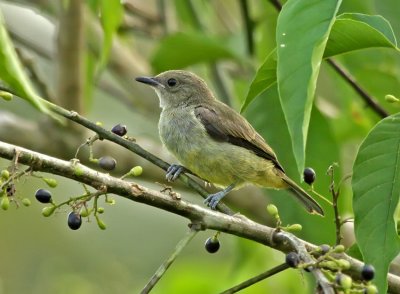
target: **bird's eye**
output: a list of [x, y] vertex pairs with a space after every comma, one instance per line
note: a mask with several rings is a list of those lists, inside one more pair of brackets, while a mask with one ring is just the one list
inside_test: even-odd
[[168, 86], [173, 87], [176, 85], [177, 85], [177, 80], [173, 78], [169, 78], [167, 82]]

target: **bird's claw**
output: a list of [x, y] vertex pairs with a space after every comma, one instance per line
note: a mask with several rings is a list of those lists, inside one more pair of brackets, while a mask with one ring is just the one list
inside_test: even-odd
[[226, 194], [222, 192], [224, 191], [220, 191], [220, 192], [214, 194], [210, 194], [204, 201], [204, 205], [205, 204], [211, 208], [213, 210], [215, 210], [217, 206], [220, 201], [225, 195]]
[[185, 169], [183, 166], [175, 164], [171, 164], [168, 168], [167, 170], [166, 179], [168, 182], [172, 182], [176, 180], [179, 176]]

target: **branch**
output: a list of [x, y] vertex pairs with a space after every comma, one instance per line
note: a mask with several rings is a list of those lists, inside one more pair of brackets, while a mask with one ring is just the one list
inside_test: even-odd
[[[307, 263], [307, 258], [311, 258], [307, 252], [315, 250], [317, 246], [307, 242], [288, 233], [281, 232], [277, 233], [275, 229], [255, 222], [240, 214], [228, 215], [207, 209], [183, 200], [178, 200], [157, 191], [149, 189], [135, 183], [122, 180], [89, 168], [77, 162], [61, 160], [10, 144], [4, 143], [0, 141], [0, 157], [10, 160], [16, 160], [18, 163], [30, 166], [33, 171], [37, 171], [55, 174], [67, 178], [86, 184], [96, 189], [101, 189], [106, 192], [116, 194], [133, 201], [147, 204], [186, 218], [203, 230], [210, 229], [223, 232], [245, 238], [265, 245], [280, 251], [285, 252], [294, 251], [298, 252], [302, 259]], [[360, 274], [363, 263], [351, 257], [344, 254], [340, 254], [336, 257], [345, 259], [350, 262], [351, 266], [347, 273], [356, 279], [360, 277]], [[395, 293], [400, 293], [400, 278], [392, 274], [388, 274], [389, 291]], [[318, 271], [313, 274], [318, 276]]]
[[140, 293], [143, 294], [149, 293], [156, 284], [159, 281], [166, 271], [172, 264], [178, 256], [186, 246], [194, 237], [197, 234], [198, 230], [196, 226], [192, 226], [192, 227], [182, 240], [178, 243], [174, 251], [168, 259], [161, 265], [153, 276]]
[[61, 3], [59, 29], [57, 38], [58, 60], [58, 83], [57, 96], [59, 104], [68, 109], [73, 109], [81, 113], [83, 112], [82, 104], [83, 100], [84, 79], [83, 60], [83, 53], [85, 52], [84, 39], [84, 19], [83, 2], [79, 0], [73, 0]]
[[360, 96], [366, 103], [369, 107], [370, 107], [382, 118], [386, 117], [389, 115], [387, 111], [381, 106], [378, 103], [372, 96], [368, 94], [366, 90], [359, 85], [352, 75], [348, 72], [336, 62], [330, 58], [325, 61], [327, 61], [329, 65], [331, 65], [333, 69], [343, 77], [350, 85]]
[[241, 283], [222, 292], [219, 294], [228, 294], [235, 293], [252, 285], [267, 278], [272, 276], [289, 268], [289, 266], [285, 263], [283, 263], [269, 270], [268, 270], [257, 276], [247, 280]]
[[249, 6], [248, 8], [249, 5], [247, 0], [240, 0], [240, 4], [242, 16], [246, 32], [247, 48], [248, 54], [253, 56], [254, 52], [254, 48], [253, 27], [253, 22], [250, 17]]

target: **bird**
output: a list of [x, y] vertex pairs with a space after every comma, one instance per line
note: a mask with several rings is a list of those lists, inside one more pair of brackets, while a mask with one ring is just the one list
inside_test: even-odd
[[182, 70], [169, 70], [152, 77], [143, 76], [137, 77], [136, 81], [151, 86], [155, 91], [159, 99], [161, 110], [158, 126], [160, 138], [164, 146], [177, 158], [180, 164], [170, 164], [165, 178], [169, 181], [174, 181], [183, 172], [191, 173], [223, 190], [208, 196], [204, 201], [211, 209], [216, 209], [218, 202], [231, 191], [249, 184], [268, 188], [289, 190], [306, 209], [310, 213], [323, 216], [324, 212], [320, 205], [302, 188], [287, 176], [274, 151], [244, 117], [232, 108], [216, 98], [203, 79], [191, 72]]

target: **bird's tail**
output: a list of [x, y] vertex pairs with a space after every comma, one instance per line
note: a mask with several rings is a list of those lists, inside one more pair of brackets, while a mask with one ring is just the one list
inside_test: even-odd
[[303, 189], [299, 186], [292, 180], [286, 176], [285, 177], [284, 175], [283, 180], [288, 186], [288, 188], [301, 203], [305, 206], [308, 211], [309, 212], [313, 214], [318, 214], [322, 216], [324, 216], [324, 212], [320, 205]]

